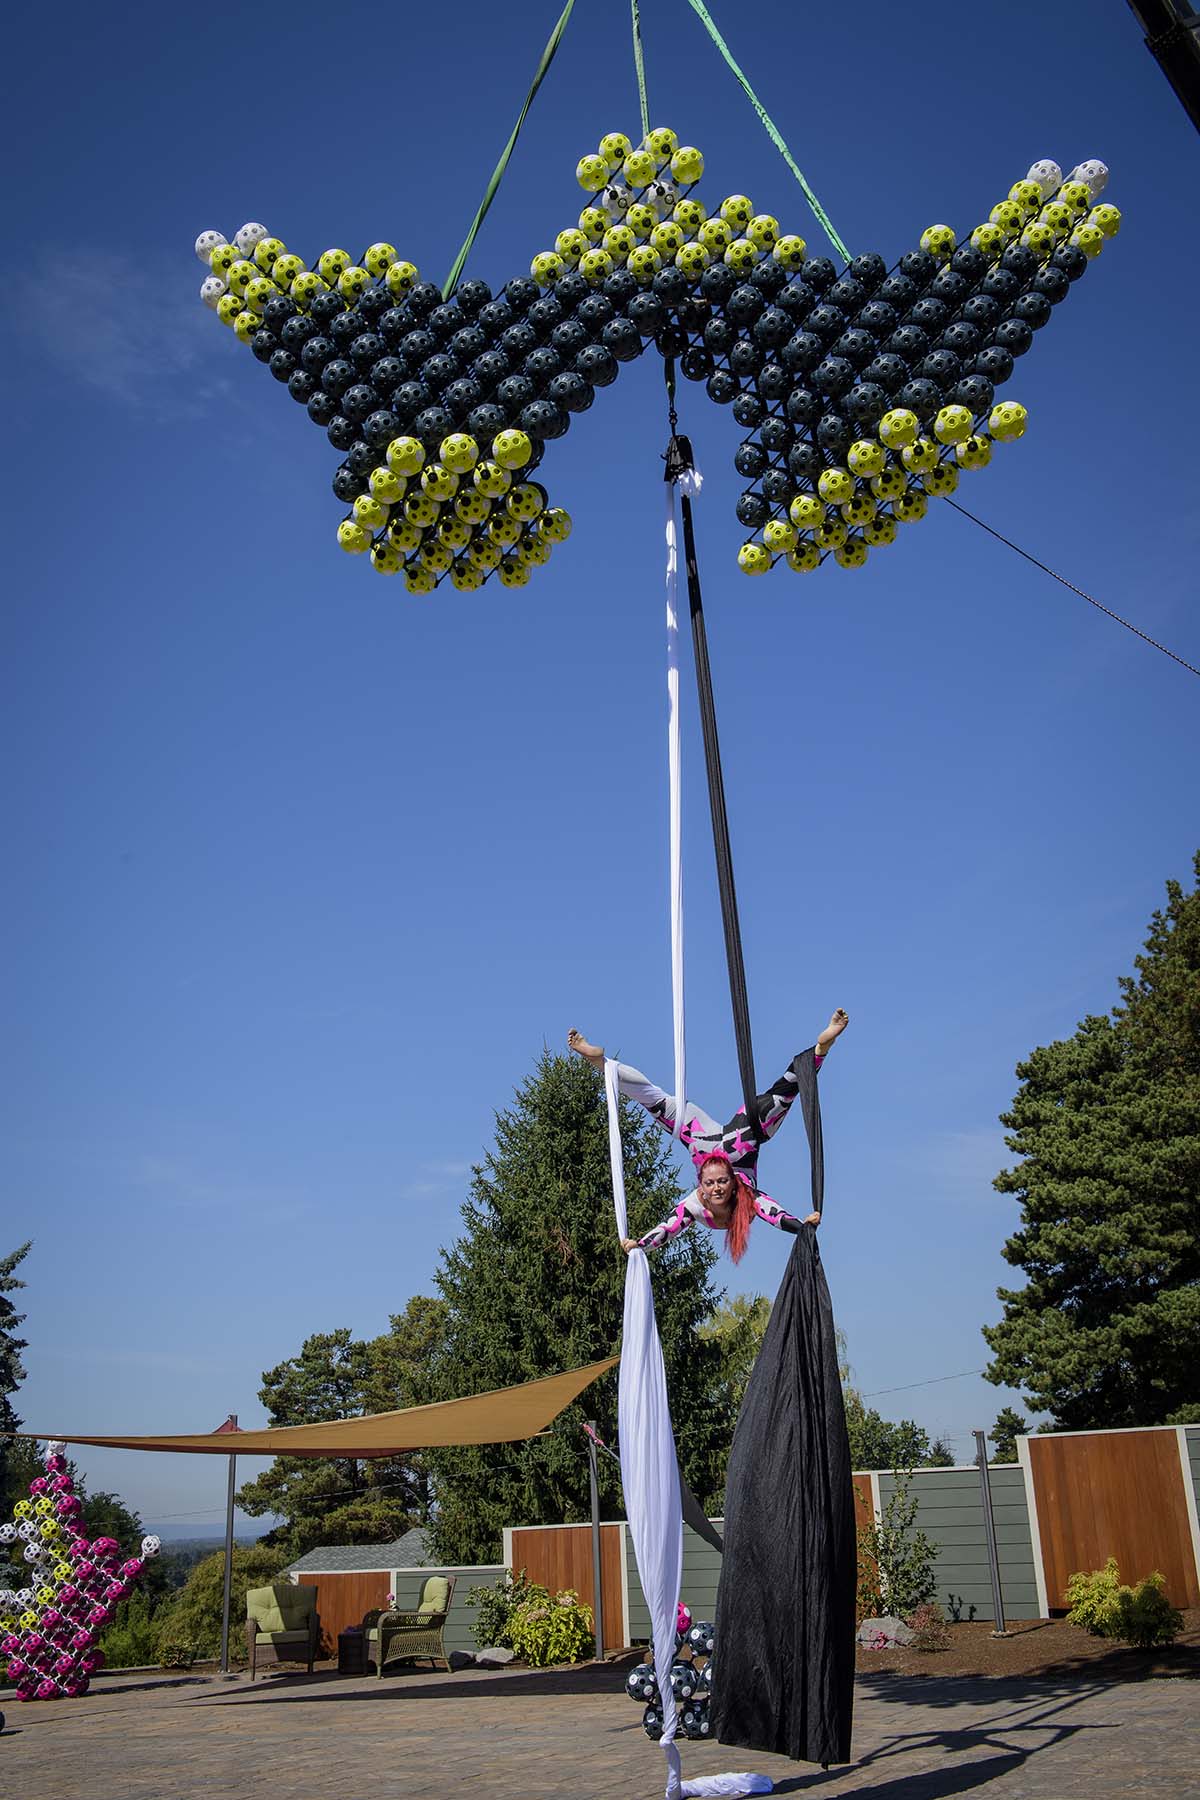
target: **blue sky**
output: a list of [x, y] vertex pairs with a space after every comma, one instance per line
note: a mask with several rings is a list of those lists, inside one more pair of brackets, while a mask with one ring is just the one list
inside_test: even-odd
[[[414, 599], [335, 547], [334, 452], [321, 432], [199, 303], [195, 233], [259, 218], [304, 256], [387, 237], [438, 282], [453, 258], [526, 87], [555, 8], [380, 11], [351, 0], [340, 9], [126, 8], [122, 26], [81, 6], [19, 17], [10, 109], [22, 158], [5, 302], [11, 455], [6, 601], [2, 1252], [29, 1236], [24, 1418], [48, 1429], [207, 1430], [232, 1411], [257, 1424], [259, 1375], [317, 1329], [373, 1334], [430, 1280], [493, 1118], [541, 1050], [575, 1024], [665, 1079], [670, 1057], [662, 598], [662, 394], [656, 361], [634, 364], [547, 457], [544, 471], [575, 535], [524, 591]], [[824, 1077], [829, 1185], [822, 1249], [860, 1387], [871, 1393], [981, 1368], [1014, 1207], [991, 1191], [1017, 1059], [1112, 1003], [1168, 876], [1187, 877], [1195, 841], [1195, 681], [945, 508], [857, 573], [739, 575], [734, 422], [689, 386], [681, 403], [706, 479], [698, 522], [760, 1074], [772, 1075], [841, 1003], [853, 1020]], [[1125, 226], [1018, 367], [1008, 392], [1030, 406], [1030, 427], [959, 498], [1106, 603], [1197, 662], [1194, 354], [1196, 137], [1122, 8], [997, 4], [809, 10], [770, 0], [716, 17], [849, 246], [897, 256], [934, 220], [970, 228], [1037, 157], [1106, 159]], [[636, 129], [626, 10], [580, 3], [468, 268], [498, 287], [579, 212], [574, 163], [609, 129]], [[683, 0], [643, 6], [651, 114], [706, 152], [705, 198], [740, 190], [823, 249], [801, 194]], [[689, 1068], [694, 1093], [715, 1112], [733, 1104], [737, 1085], [698, 738], [690, 692], [685, 743]], [[225, 1478], [219, 1463], [83, 1452], [83, 1469], [154, 1519], [219, 1527]], [[887, 1395], [878, 1404], [951, 1436], [961, 1460], [1007, 1396], [972, 1377]], [[787, 1242], [761, 1228], [731, 1290], [774, 1290]], [[784, 1203], [802, 1196], [799, 1128], [773, 1146], [763, 1181]]]

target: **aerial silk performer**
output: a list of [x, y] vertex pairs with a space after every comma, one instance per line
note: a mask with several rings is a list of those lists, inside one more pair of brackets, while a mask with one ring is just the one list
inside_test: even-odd
[[[839, 1007], [811, 1050], [802, 1051], [767, 1091], [757, 1097], [753, 1122], [743, 1106], [724, 1126], [688, 1100], [679, 1119], [675, 1099], [628, 1064], [614, 1064], [620, 1094], [641, 1104], [661, 1128], [673, 1135], [690, 1151], [698, 1173], [698, 1187], [680, 1201], [670, 1216], [638, 1240], [622, 1237], [622, 1249], [656, 1249], [696, 1222], [725, 1232], [732, 1260], [739, 1261], [746, 1248], [751, 1223], [756, 1216], [775, 1227], [797, 1234], [803, 1224], [818, 1225], [819, 1208], [801, 1222], [758, 1188], [755, 1181], [759, 1146], [776, 1132], [805, 1084], [802, 1069], [814, 1079], [831, 1047], [848, 1023], [848, 1015]], [[572, 1029], [567, 1044], [602, 1073], [606, 1063], [605, 1052]], [[821, 1152], [819, 1111], [814, 1135], [809, 1129], [814, 1175]]]

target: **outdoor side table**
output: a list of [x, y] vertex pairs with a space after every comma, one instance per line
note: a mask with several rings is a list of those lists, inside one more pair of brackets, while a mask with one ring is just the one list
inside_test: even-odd
[[366, 1635], [360, 1630], [348, 1630], [338, 1633], [338, 1673], [348, 1675], [364, 1675], [367, 1671], [366, 1646]]

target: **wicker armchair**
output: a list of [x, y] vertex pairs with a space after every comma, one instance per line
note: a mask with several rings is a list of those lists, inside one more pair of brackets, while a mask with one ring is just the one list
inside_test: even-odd
[[321, 1629], [317, 1606], [317, 1587], [284, 1582], [247, 1590], [246, 1642], [251, 1680], [260, 1662], [282, 1663], [288, 1661], [306, 1663], [309, 1675], [319, 1651]]
[[417, 1609], [411, 1612], [389, 1610], [368, 1612], [363, 1621], [367, 1660], [375, 1664], [378, 1677], [382, 1678], [385, 1667], [403, 1661], [426, 1660], [449, 1667], [443, 1635], [455, 1584], [455, 1576], [432, 1575], [423, 1582]]

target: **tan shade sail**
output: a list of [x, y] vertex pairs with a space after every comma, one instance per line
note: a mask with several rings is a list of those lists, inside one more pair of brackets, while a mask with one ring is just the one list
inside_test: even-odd
[[16, 1435], [103, 1447], [179, 1453], [368, 1458], [433, 1446], [452, 1447], [523, 1440], [541, 1431], [590, 1384], [617, 1364], [616, 1356], [583, 1367], [513, 1387], [398, 1411], [308, 1425], [237, 1432], [156, 1436], [125, 1436], [26, 1431]]

